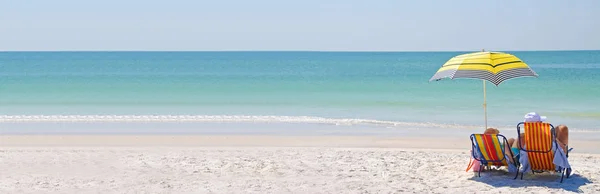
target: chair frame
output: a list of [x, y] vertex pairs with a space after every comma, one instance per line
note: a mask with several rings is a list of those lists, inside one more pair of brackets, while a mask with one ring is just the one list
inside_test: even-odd
[[[554, 158], [554, 156], [555, 152], [552, 152], [552, 148], [555, 147], [555, 149], [562, 149], [555, 143], [556, 141], [556, 132], [555, 128], [552, 124], [548, 123], [546, 124], [550, 125], [551, 129], [551, 136], [552, 144], [549, 149], [548, 151], [532, 150], [524, 149], [522, 144], [520, 140], [521, 128], [520, 126], [523, 125], [523, 130], [525, 122], [521, 122], [517, 124], [517, 135], [518, 139], [515, 141], [518, 141], [519, 149], [526, 152], [543, 153], [549, 153], [551, 152]], [[565, 176], [565, 173], [567, 178], [569, 178], [569, 174], [567, 174], [571, 169], [570, 168], [566, 169], [559, 168], [559, 172], [561, 173], [561, 178], [560, 182], [562, 183]], [[518, 179], [517, 178], [519, 174], [519, 170], [517, 170], [517, 173], [514, 179]], [[568, 146], [566, 151], [565, 149], [567, 159], [568, 157]], [[524, 172], [522, 173], [521, 174], [521, 181], [523, 178]], [[532, 169], [532, 173], [536, 173], [533, 170], [535, 169]]]
[[[502, 154], [502, 158], [498, 160], [485, 160], [485, 159], [475, 155], [475, 150], [476, 150], [481, 153], [481, 148], [476, 148], [478, 144], [474, 142], [475, 135], [487, 135], [485, 134], [471, 134], [470, 139], [471, 139], [472, 153], [471, 153], [473, 158], [481, 163], [478, 173], [478, 177], [480, 177], [481, 171], [482, 171], [484, 166], [488, 166], [488, 163], [490, 163], [506, 161], [507, 165], [511, 165], [511, 163], [507, 160], [506, 155], [506, 153], [503, 145], [501, 149], [500, 149]], [[505, 145], [509, 144], [506, 138], [506, 137], [500, 134], [492, 134], [495, 135], [500, 139], [498, 140], [504, 140]], [[510, 157], [514, 158], [512, 152], [509, 152]], [[486, 134], [489, 135], [493, 135], [491, 134]], [[501, 137], [502, 139], [499, 138]]]

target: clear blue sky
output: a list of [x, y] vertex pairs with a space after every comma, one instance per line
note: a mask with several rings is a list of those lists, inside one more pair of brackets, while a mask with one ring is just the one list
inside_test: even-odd
[[0, 0], [0, 50], [301, 50], [380, 51], [479, 50], [483, 48], [490, 50], [600, 50], [600, 0], [578, 0], [574, 1], [554, 0], [500, 0], [488, 1], [440, 0], [436, 1], [418, 0], [409, 1], [395, 0], [186, 0], [157, 1], [149, 0], [99, 0], [95, 1], [75, 0]]

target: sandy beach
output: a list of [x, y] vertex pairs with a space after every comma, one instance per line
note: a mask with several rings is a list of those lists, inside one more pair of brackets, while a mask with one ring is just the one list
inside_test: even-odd
[[[572, 152], [569, 159], [575, 171], [572, 177], [559, 184], [559, 176], [550, 174], [526, 175], [523, 180], [512, 180], [514, 175], [499, 171], [482, 173], [482, 177], [477, 177], [471, 172], [464, 172], [469, 160], [468, 140], [435, 138], [424, 139], [396, 137], [392, 138], [359, 136], [255, 136], [241, 135], [205, 136], [121, 135], [117, 136], [87, 135], [82, 136], [68, 135], [5, 135], [0, 138], [0, 193], [482, 193], [567, 193], [576, 192], [593, 193], [600, 192], [600, 169], [596, 166], [600, 161], [600, 154]], [[600, 145], [593, 141], [580, 141], [577, 148], [592, 150]]]

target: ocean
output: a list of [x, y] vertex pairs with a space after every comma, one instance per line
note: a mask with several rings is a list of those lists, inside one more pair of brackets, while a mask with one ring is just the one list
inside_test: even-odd
[[[443, 63], [452, 57], [467, 52], [0, 52], [0, 123], [29, 122], [134, 122], [237, 123], [288, 123], [344, 126], [361, 125], [384, 126], [385, 130], [410, 127], [415, 128], [423, 127], [484, 128], [482, 80], [468, 79], [428, 81]], [[534, 111], [546, 116], [551, 124], [567, 124], [574, 131], [600, 132], [600, 51], [530, 51], [526, 52], [510, 52], [525, 61], [539, 76], [507, 80], [497, 87], [487, 83], [488, 123], [489, 127], [514, 128], [526, 113]]]

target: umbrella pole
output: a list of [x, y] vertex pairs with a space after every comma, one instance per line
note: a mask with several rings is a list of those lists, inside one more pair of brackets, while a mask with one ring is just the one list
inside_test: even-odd
[[483, 103], [484, 113], [485, 125], [485, 129], [487, 129], [487, 111], [486, 94], [486, 82], [487, 81], [483, 80]]

